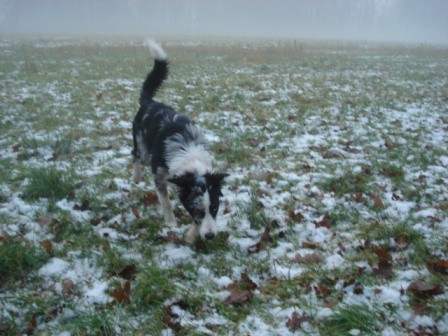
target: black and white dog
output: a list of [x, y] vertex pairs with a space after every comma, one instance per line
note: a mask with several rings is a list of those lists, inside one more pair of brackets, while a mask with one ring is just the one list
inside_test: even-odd
[[211, 172], [212, 155], [209, 150], [209, 144], [201, 130], [194, 125], [186, 116], [177, 114], [171, 107], [153, 100], [155, 94], [168, 75], [168, 64], [167, 57], [163, 49], [151, 40], [148, 45], [154, 56], [154, 66], [147, 76], [143, 84], [140, 99], [140, 108], [133, 122], [134, 162], [134, 182], [138, 183], [141, 178], [142, 166], [151, 166], [154, 177], [158, 198], [162, 206], [165, 223], [169, 226], [177, 226], [176, 218], [173, 213], [168, 193], [169, 182], [176, 187], [180, 201], [191, 216], [194, 222], [186, 234], [185, 239], [188, 243], [193, 244], [198, 236], [208, 239], [213, 239], [217, 232], [216, 218], [219, 208], [219, 197], [222, 196], [221, 185], [227, 174], [217, 174]]

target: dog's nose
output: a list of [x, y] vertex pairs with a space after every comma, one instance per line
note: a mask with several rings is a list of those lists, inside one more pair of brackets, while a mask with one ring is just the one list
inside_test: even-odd
[[214, 238], [215, 237], [215, 233], [211, 232], [209, 232], [205, 234], [205, 238], [210, 240]]

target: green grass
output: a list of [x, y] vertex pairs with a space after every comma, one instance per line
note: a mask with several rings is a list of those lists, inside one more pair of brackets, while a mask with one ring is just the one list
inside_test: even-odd
[[45, 198], [53, 200], [59, 200], [68, 196], [69, 192], [74, 188], [74, 184], [73, 179], [70, 173], [62, 172], [53, 167], [47, 167], [49, 168], [35, 169], [31, 170], [27, 175], [29, 182], [26, 186], [22, 196], [25, 200], [37, 200], [41, 198]]
[[2, 270], [0, 273], [0, 285], [11, 283], [11, 285], [13, 280], [18, 280], [26, 278], [31, 272], [35, 271], [44, 263], [49, 259], [49, 257], [40, 246], [35, 246], [28, 241], [16, 238], [7, 238], [0, 242], [0, 269]]
[[376, 335], [388, 325], [388, 320], [384, 313], [377, 309], [369, 307], [365, 305], [356, 306], [354, 305], [344, 305], [334, 315], [324, 320], [319, 329], [319, 330], [322, 335], [335, 336], [348, 336], [352, 330], [359, 330], [364, 335]]
[[[150, 169], [144, 172], [144, 184], [131, 184], [132, 121], [138, 106], [139, 89], [153, 61], [139, 38], [120, 39], [111, 37], [72, 39], [31, 39], [1, 38], [0, 80], [2, 84], [1, 117], [0, 234], [1, 261], [0, 320], [9, 326], [11, 335], [23, 333], [28, 323], [35, 317], [41, 334], [56, 334], [66, 330], [76, 335], [159, 334], [165, 329], [177, 329], [166, 322], [166, 310], [172, 302], [181, 302], [184, 325], [174, 334], [203, 335], [205, 327], [215, 334], [259, 334], [264, 322], [272, 334], [287, 333], [285, 310], [297, 307], [309, 317], [308, 322], [297, 329], [296, 334], [346, 335], [355, 328], [366, 334], [378, 335], [389, 325], [402, 332], [397, 309], [377, 301], [379, 296], [360, 296], [361, 306], [346, 305], [348, 287], [339, 286], [354, 281], [367, 292], [391, 285], [408, 271], [424, 274], [429, 282], [444, 285], [446, 274], [428, 272], [427, 262], [448, 257], [443, 221], [447, 206], [446, 169], [441, 162], [448, 154], [441, 137], [446, 131], [446, 94], [447, 50], [434, 48], [334, 42], [242, 40], [210, 40], [191, 45], [182, 40], [163, 41], [171, 62], [170, 76], [156, 97], [189, 117], [219, 141], [212, 141], [216, 170], [231, 173], [223, 189], [224, 229], [212, 242], [199, 239], [193, 247], [182, 241], [191, 219], [176, 199], [174, 212], [179, 221], [179, 228], [165, 228], [159, 203], [144, 205], [145, 194], [155, 192]], [[82, 267], [73, 293], [69, 295], [58, 292], [65, 274], [48, 278], [35, 273], [49, 258], [37, 244], [46, 238], [53, 242], [52, 257], [62, 258], [73, 266], [67, 274]], [[106, 295], [130, 283], [129, 303], [97, 304], [86, 303], [85, 290], [96, 281], [107, 284]], [[250, 301], [238, 306], [223, 303], [231, 290], [222, 285], [239, 279], [244, 272], [259, 285]], [[439, 324], [448, 303], [438, 296], [421, 302], [404, 291], [399, 312], [413, 314], [413, 304], [424, 304], [429, 317]], [[388, 279], [374, 274], [379, 258], [372, 246], [377, 246], [391, 255], [393, 275]], [[322, 261], [306, 263], [294, 262], [295, 254], [318, 253]], [[136, 279], [127, 280], [115, 274], [128, 265], [136, 265]], [[339, 254], [345, 261], [339, 268], [327, 269], [327, 258]], [[249, 253], [247, 248], [259, 242], [267, 226], [271, 231], [257, 252]], [[334, 314], [326, 318], [317, 317], [323, 307], [329, 307]], [[205, 318], [223, 318], [225, 322], [204, 326]], [[328, 295], [315, 292], [318, 285], [328, 287]], [[62, 303], [67, 314], [51, 314]], [[431, 216], [418, 216], [416, 212], [430, 208]], [[68, 208], [63, 210], [57, 203], [66, 197]], [[83, 202], [88, 202], [88, 209], [78, 209]]]

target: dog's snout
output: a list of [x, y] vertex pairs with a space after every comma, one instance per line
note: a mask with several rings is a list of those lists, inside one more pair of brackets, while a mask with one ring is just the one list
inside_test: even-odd
[[205, 234], [205, 238], [210, 240], [214, 238], [215, 237], [215, 233], [211, 232], [209, 232]]

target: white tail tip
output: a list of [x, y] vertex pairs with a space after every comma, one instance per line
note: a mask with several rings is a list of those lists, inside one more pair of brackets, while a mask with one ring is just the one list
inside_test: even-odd
[[167, 59], [167, 55], [166, 53], [159, 44], [152, 40], [148, 40], [147, 39], [146, 44], [156, 60], [165, 60]]

